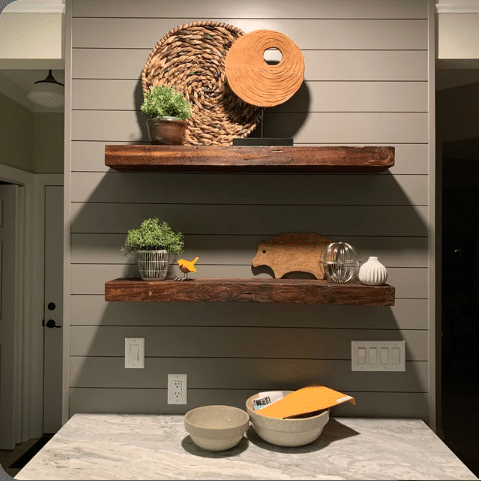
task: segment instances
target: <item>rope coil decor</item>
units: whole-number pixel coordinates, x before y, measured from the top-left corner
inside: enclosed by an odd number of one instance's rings
[[[189,145],[230,145],[235,137],[241,138],[249,135],[256,127],[260,120],[262,109],[245,102],[234,93],[227,84],[225,74],[225,58],[233,43],[245,33],[238,28],[228,24],[211,21],[201,21],[178,26],[169,32],[159,41],[151,52],[142,71],[142,86],[144,97],[151,86],[166,84],[183,93],[192,105],[192,116],[188,119],[183,143]]]
[[[267,30],[257,30],[238,38],[227,54],[225,62],[226,75],[230,87],[239,97],[250,104],[262,107],[272,107],[283,103],[293,96],[302,84],[305,66],[302,53],[298,46],[287,36],[278,32]],[[272,48],[280,50],[282,57],[281,61],[275,65],[268,64],[264,59],[265,51]]]

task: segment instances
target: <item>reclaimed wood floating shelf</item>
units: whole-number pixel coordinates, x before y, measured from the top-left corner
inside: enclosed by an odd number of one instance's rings
[[[393,306],[395,302],[395,288],[389,285],[375,286],[365,286],[358,282],[352,282],[345,284],[339,284],[325,280],[305,279],[235,278],[196,278],[190,281],[177,281],[168,279],[161,281],[146,281],[134,278],[119,278],[105,283],[105,301],[195,302],[253,302],[276,303],[321,304],[384,306]]]
[[[386,170],[394,165],[394,147],[390,146],[375,147],[339,146],[321,146],[311,147],[299,146],[277,147],[214,146],[164,145],[105,145],[105,165],[120,172],[244,172],[248,173],[303,172],[336,173],[373,173]]]

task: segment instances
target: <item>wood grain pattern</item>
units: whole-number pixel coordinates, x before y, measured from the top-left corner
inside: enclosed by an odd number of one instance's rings
[[[223,146],[161,146],[139,145],[105,145],[105,164],[113,169],[124,172],[156,171],[199,172],[217,171],[266,172],[290,171],[342,173],[377,172],[385,170],[394,165],[394,147],[362,147],[340,146],[328,147],[324,146],[308,147],[245,147]]]
[[[313,274],[318,279],[324,279],[324,267],[321,261],[324,252],[326,248],[333,240],[315,233],[285,233],[270,238],[259,243],[257,253],[251,262],[254,267],[265,265],[269,267],[273,270],[275,278],[281,278],[284,274],[292,272],[305,272]]]
[[[170,280],[154,282],[128,278],[124,279],[120,278],[105,283],[105,301],[134,301],[167,302],[177,301],[192,302],[258,302],[281,303],[322,304],[371,305],[390,306],[394,305],[395,288],[389,285],[379,286],[365,286],[359,283],[338,284],[322,280],[296,279],[241,279],[219,278],[198,278],[190,282],[182,282]]]
[[[105,165],[105,144],[126,145],[135,145],[142,144],[147,145],[151,143],[147,140],[142,142],[136,141],[115,142],[111,141],[72,141],[71,145],[72,151],[72,172],[115,172]],[[427,175],[428,164],[427,160],[428,144],[405,144],[393,143],[392,145],[395,149],[395,165],[389,169],[378,174],[391,177],[389,176],[396,174],[412,176],[422,174]],[[294,144],[298,147],[316,146],[315,145],[301,144]],[[365,143],[360,143],[359,146],[370,146]],[[347,181],[346,176],[343,176],[343,183]]]
[[[76,264],[71,264],[72,277],[71,294],[105,294],[105,283],[113,279],[122,278],[134,279],[140,277],[137,266],[133,264],[129,265]],[[189,274],[191,278],[235,279],[250,280],[254,279],[271,281],[298,280],[308,280],[315,281],[310,274],[288,274],[282,279],[273,279],[270,268],[258,268],[259,273],[254,275],[252,266],[232,265],[203,265],[198,267],[198,272]],[[396,287],[396,298],[428,298],[428,268],[388,268],[389,284]],[[176,266],[171,265],[166,279],[171,279],[180,275],[180,271]]]

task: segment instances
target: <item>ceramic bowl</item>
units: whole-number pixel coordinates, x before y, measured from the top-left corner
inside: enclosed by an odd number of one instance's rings
[[[329,410],[325,410],[320,414],[311,417],[296,419],[280,419],[261,415],[261,410],[255,411],[253,407],[253,400],[259,396],[257,394],[250,397],[246,402],[246,407],[249,414],[250,420],[257,434],[264,440],[274,445],[291,447],[306,445],[316,440],[320,435],[329,418]]]
[[[230,449],[240,442],[249,425],[249,415],[244,411],[235,407],[223,405],[211,405],[197,408],[192,410],[185,414],[184,419],[185,428],[196,445],[206,450],[213,451],[222,451]]]

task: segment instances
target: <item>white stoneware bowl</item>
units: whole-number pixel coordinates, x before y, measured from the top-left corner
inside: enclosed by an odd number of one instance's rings
[[[280,419],[261,415],[261,410],[255,411],[253,407],[253,400],[258,396],[257,394],[250,397],[246,402],[246,407],[249,414],[250,420],[257,434],[264,440],[274,445],[292,447],[306,445],[316,440],[320,435],[329,418],[329,410],[325,410],[321,414],[311,417],[295,419]]]
[[[240,442],[249,425],[249,415],[244,411],[235,407],[223,405],[211,405],[197,408],[192,410],[185,414],[184,419],[185,428],[196,445],[206,450],[213,451],[222,451],[230,449]]]

